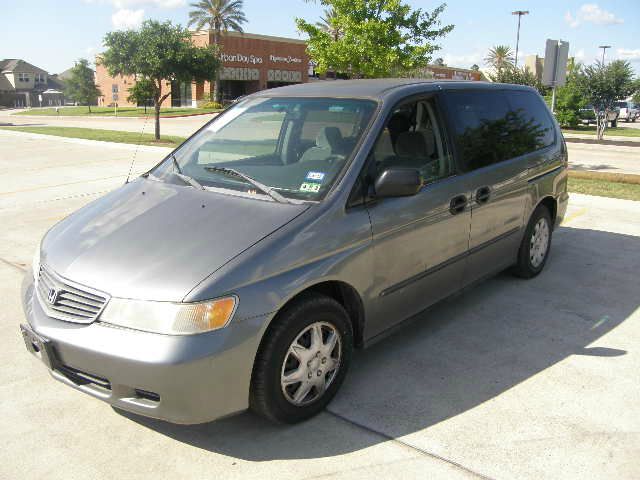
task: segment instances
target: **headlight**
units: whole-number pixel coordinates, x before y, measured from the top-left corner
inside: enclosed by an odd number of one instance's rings
[[[181,303],[146,301],[111,298],[98,320],[108,323],[134,329],[151,332],[172,335],[185,335],[201,333],[218,329],[225,327],[231,319],[237,306],[237,299],[235,295],[205,302],[195,303]]]
[[[34,280],[37,280],[39,275],[40,265],[40,255],[41,245],[39,242],[38,245],[34,253],[34,255],[32,261],[32,270],[34,278]]]

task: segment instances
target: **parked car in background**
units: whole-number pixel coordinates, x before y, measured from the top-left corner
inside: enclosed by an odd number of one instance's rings
[[[567,207],[567,149],[561,131],[536,89],[522,86],[458,81],[447,82],[390,79],[311,83],[266,90],[247,96],[211,121],[146,174],[82,208],[50,229],[35,252],[33,268],[25,275],[21,298],[27,322],[20,326],[27,349],[43,361],[55,379],[124,410],[177,423],[203,423],[250,408],[267,418],[283,422],[298,422],[319,413],[334,396],[346,376],[354,349],[370,344],[435,303],[506,268],[526,279],[540,274],[548,260],[554,227],[561,222]]]
[[[622,101],[617,103],[616,105],[619,109],[619,119],[623,120],[626,122],[635,122],[638,117],[640,117],[640,111],[636,105],[631,101]]]
[[[593,106],[592,105],[588,105],[583,108],[579,110],[579,118],[582,123],[588,125],[592,124],[596,124],[596,118]],[[606,120],[612,128],[616,128],[620,110],[617,106],[614,109],[609,111]]]

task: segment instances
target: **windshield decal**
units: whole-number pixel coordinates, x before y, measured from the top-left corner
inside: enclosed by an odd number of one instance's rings
[[[315,193],[319,192],[321,186],[319,183],[305,182],[303,183],[302,183],[299,190],[302,192],[306,192]]]
[[[318,182],[322,183],[326,174],[322,172],[310,171],[306,175],[305,179],[311,181]]]

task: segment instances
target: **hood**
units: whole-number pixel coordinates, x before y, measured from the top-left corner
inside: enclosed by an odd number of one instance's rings
[[[122,187],[81,209],[56,225],[45,236],[42,246],[42,262],[67,279],[105,292],[115,297],[169,301],[180,301],[200,282],[236,256],[294,218],[307,209],[309,205],[280,203],[198,190],[192,187],[175,185],[144,179],[140,179]]]

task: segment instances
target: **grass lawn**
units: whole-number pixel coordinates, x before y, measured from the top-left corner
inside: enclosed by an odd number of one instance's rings
[[[604,136],[605,140],[609,136],[640,137],[640,129],[632,128],[625,128],[618,127],[614,128],[606,128]],[[596,135],[596,126],[584,126],[579,126],[574,128],[566,129],[562,129],[563,133],[585,134]]]
[[[154,135],[148,133],[142,134],[134,132],[69,127],[29,126],[20,126],[18,127],[0,127],[0,129],[9,130],[64,137],[103,141],[121,143],[160,146],[175,147],[182,143],[186,138],[177,136],[162,136],[160,141],[155,140]]]
[[[104,117],[115,115],[114,108],[108,107],[91,107],[91,114],[86,106],[81,106],[77,107],[60,107],[60,116],[81,116]],[[221,109],[187,108],[161,108],[161,117],[168,117],[219,112]],[[118,109],[118,116],[125,117],[143,117],[147,115],[153,118],[153,108],[147,108],[147,114],[145,115],[144,108],[130,107],[122,107]],[[57,116],[55,108],[35,108],[14,114],[16,115],[39,116]]]
[[[632,200],[640,201],[640,176],[636,175],[603,174],[596,172],[577,172],[569,171],[568,188],[569,192],[580,193],[590,195]]]

